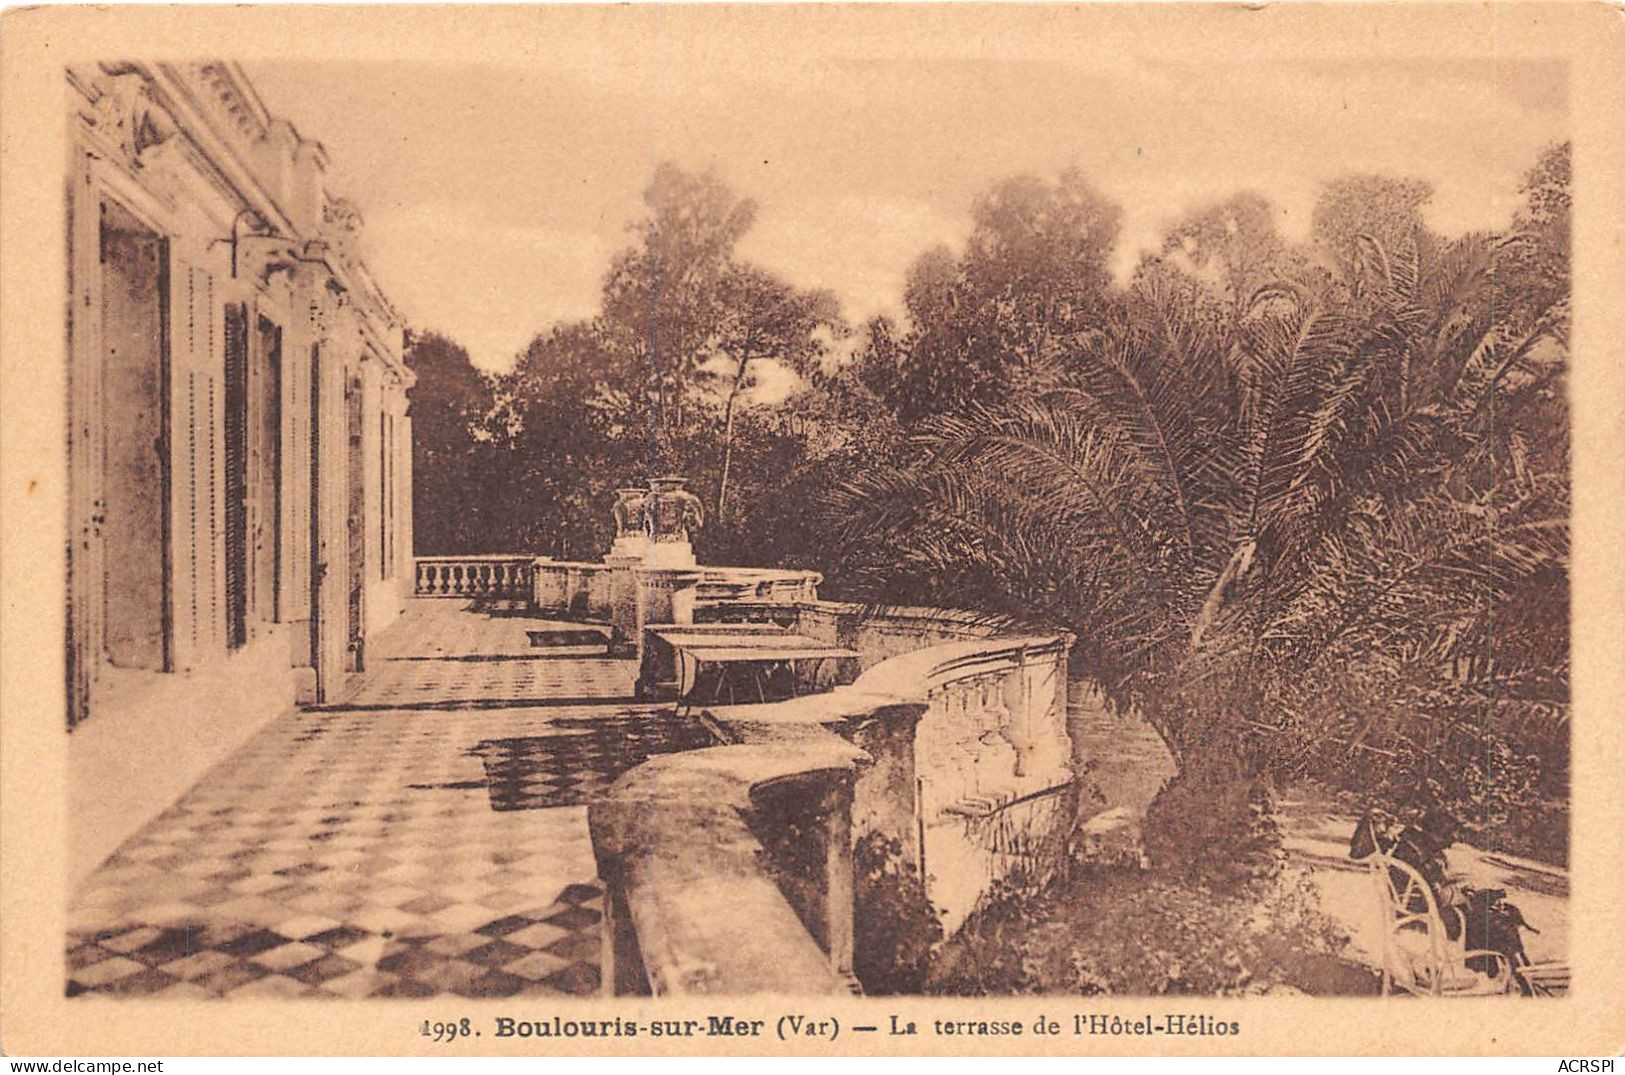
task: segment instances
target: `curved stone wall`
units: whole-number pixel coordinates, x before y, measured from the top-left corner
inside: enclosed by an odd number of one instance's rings
[[[872,832],[895,839],[921,874],[946,931],[956,929],[996,882],[1042,859],[1036,852],[1071,823],[1076,758],[1065,724],[1066,662],[1072,639],[1065,634],[1002,636],[976,617],[939,613],[934,625],[921,609],[897,618],[852,616],[850,607],[818,602],[796,607],[812,615],[797,624],[805,634],[827,629],[871,660],[855,681],[832,691],[782,702],[706,708],[704,717],[728,745],[655,759],[629,772],[591,810],[593,834],[611,903],[617,906],[614,986],[618,991],[689,992],[803,992],[845,986],[850,968],[851,844]],[[787,778],[823,781],[820,822],[829,834],[823,905],[816,915],[798,914],[762,867],[761,843],[750,833],[751,788]],[[738,892],[756,928],[715,922],[712,895]],[[820,953],[829,976],[807,977],[808,942]],[[766,962],[751,953],[762,943],[778,954]],[[813,937],[802,921],[822,922],[825,936]]]

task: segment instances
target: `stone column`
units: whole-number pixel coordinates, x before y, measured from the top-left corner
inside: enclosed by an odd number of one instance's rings
[[[624,487],[619,489],[612,510],[616,533],[612,546],[603,560],[610,569],[609,596],[611,635],[609,650],[612,656],[623,657],[636,655],[638,648],[638,584],[636,569],[644,565],[650,544],[648,529],[649,490],[641,487]]]
[[[610,652],[612,656],[623,657],[635,656],[637,651],[639,588],[637,570],[644,563],[641,555],[612,555],[605,555],[604,562],[610,567],[610,611],[611,629]]]

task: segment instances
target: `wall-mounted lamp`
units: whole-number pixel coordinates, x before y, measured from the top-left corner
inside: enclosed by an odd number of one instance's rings
[[[231,230],[229,238],[212,240],[208,246],[212,247],[222,242],[230,244],[231,278],[235,280],[238,276],[238,254],[240,241],[247,238],[270,239],[278,239],[282,238],[273,230],[265,233],[253,232],[245,236],[240,234],[239,227],[246,216],[252,218],[258,227],[269,227],[268,222],[255,210],[245,206],[235,214],[231,223]]]

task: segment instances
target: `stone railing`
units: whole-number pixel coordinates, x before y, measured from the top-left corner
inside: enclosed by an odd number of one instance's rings
[[[892,657],[909,654],[940,643],[991,639],[1016,633],[1019,629],[1002,619],[964,611],[911,606],[866,607],[859,604],[821,600],[801,603],[796,607],[795,631],[858,652],[864,670]]]
[[[1072,639],[1064,634],[1001,637],[983,618],[939,614],[933,626],[922,609],[864,619],[832,604],[822,610],[848,645],[869,656],[868,666],[853,683],[828,692],[769,704],[710,707],[702,715],[725,746],[655,759],[624,774],[606,800],[591,807],[593,835],[611,906],[620,908],[612,966],[605,968],[606,987],[619,992],[834,992],[851,965],[841,946],[850,935],[850,867],[833,856],[873,833],[897,842],[908,865],[918,871],[946,932],[957,928],[997,882],[1024,866],[1029,880],[1046,867],[1043,850],[1076,816],[1074,774],[1082,770],[1066,725],[1066,662]],[[768,779],[745,780],[772,759],[772,773],[825,771],[841,751],[851,751],[850,792],[844,810],[826,791],[801,797],[818,804],[826,874],[808,877],[804,849],[795,855],[800,867],[771,880],[761,840],[744,834]],[[776,798],[769,821],[782,827],[787,812]],[[916,649],[879,657],[911,638]],[[815,950],[825,959],[816,975],[810,969]],[[749,807],[737,789],[750,785]],[[715,908],[730,907],[721,926]]]
[[[956,928],[995,884],[1020,867],[1033,882],[1049,867],[1044,846],[1073,816],[1074,775],[1083,768],[1066,725],[1066,662],[1072,639],[1066,635],[1036,635],[939,643],[876,662],[848,685],[828,693],[767,705],[715,707],[706,716],[729,741],[747,741],[737,729],[813,723],[834,727],[883,706],[922,705],[922,715],[907,741],[884,748],[902,756],[885,758],[866,745],[885,781],[858,781],[855,809],[855,838],[875,830],[900,841],[920,873],[947,932]]]
[[[532,586],[532,557],[507,554],[482,554],[478,555],[417,557],[416,562],[414,594],[419,597],[493,598],[523,600],[530,597]]]
[[[545,613],[596,620],[608,620],[611,608],[610,583],[612,568],[601,562],[558,561],[547,558],[539,558],[534,561],[532,601],[537,610]]]
[[[815,571],[741,568],[702,567],[696,595],[696,606],[749,603],[784,605],[817,600],[817,588],[822,579],[821,574]]]
[[[862,753],[832,735],[811,743],[729,746],[658,756],[629,771],[589,806],[589,823],[600,876],[606,885],[603,982],[606,993],[668,996],[765,993],[838,994],[850,992],[853,945],[853,872],[850,841],[850,811],[853,777],[863,760]],[[763,846],[750,823],[765,795],[777,821],[790,811],[800,815],[798,831],[816,847],[801,847],[802,859],[812,862],[817,906],[797,910],[763,867]],[[817,924],[817,937],[806,924],[808,917]]]

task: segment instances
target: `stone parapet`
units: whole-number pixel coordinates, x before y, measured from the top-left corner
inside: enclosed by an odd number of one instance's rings
[[[559,561],[543,557],[532,561],[532,604],[538,611],[556,616],[606,622],[610,621],[612,614],[611,576],[615,569],[608,563],[593,562]]]
[[[946,932],[955,929],[997,884],[1071,823],[1075,773],[1081,770],[1065,725],[1066,664],[1072,638],[1064,633],[975,638],[985,620],[953,616],[931,628],[922,616],[906,615],[877,624],[883,638],[961,636],[877,660],[848,686],[771,704],[706,707],[701,715],[723,746],[653,759],[627,773],[590,811],[594,843],[608,888],[611,920],[605,979],[616,992],[839,992],[846,986],[852,925],[850,853],[857,841],[876,833],[901,846],[906,864],[918,871]],[[752,820],[768,797],[774,826],[808,827],[787,814],[813,813],[823,842],[810,870],[806,854],[775,876]],[[845,645],[864,641],[863,621],[851,607],[829,605],[827,622],[840,627]],[[789,796],[765,790],[796,779],[808,782]],[[717,901],[726,901],[730,915],[718,923]]]
[[[1083,769],[1065,725],[1066,665],[1071,636],[1058,633],[940,643],[885,659],[867,668],[854,682],[829,692],[775,703],[708,708],[704,715],[725,741],[749,742],[782,737],[789,728],[818,726],[857,742],[858,730],[877,721],[895,727],[899,715],[912,711],[918,721],[905,739],[870,728],[864,743],[874,762],[871,774],[859,780],[856,796],[854,839],[874,830],[899,841],[907,859],[920,868],[929,895],[948,931],[956,928],[997,882],[1008,875],[1036,845],[1060,833],[1073,817],[1074,775]]]
[[[848,829],[852,780],[865,759],[860,751],[830,735],[816,742],[720,747],[657,757],[629,771],[589,807],[589,825],[606,895],[604,984],[607,993],[669,996],[773,993],[840,994],[850,992],[852,883]],[[763,865],[763,846],[749,823],[761,795],[772,792],[775,810],[783,807],[785,791],[808,809],[807,825],[822,832],[821,937],[814,937]]]

